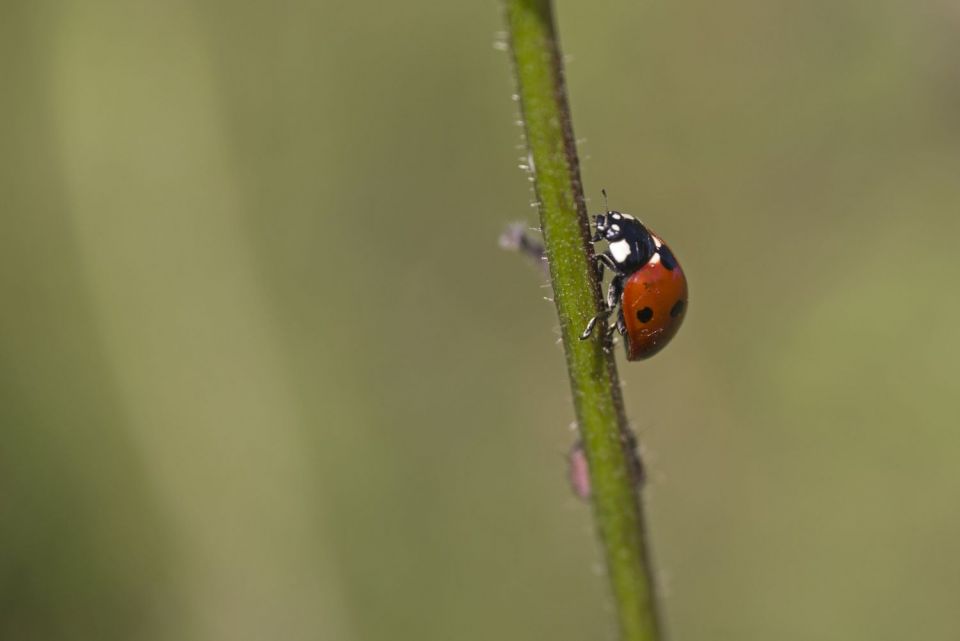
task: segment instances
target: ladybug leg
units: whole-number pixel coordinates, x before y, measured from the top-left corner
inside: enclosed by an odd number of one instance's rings
[[[606,334],[605,339],[609,350],[614,344],[617,331],[623,337],[626,333],[626,329],[622,306],[619,306],[623,291],[623,284],[624,278],[621,274],[617,274],[612,280],[608,289],[607,298],[608,314],[612,313],[616,308],[617,312],[617,321],[606,328]]]
[[[623,275],[617,274],[611,281],[607,291],[606,303],[607,309],[612,311],[619,303],[623,292]]]
[[[601,319],[605,319],[610,316],[613,311],[612,309],[606,309],[601,312],[590,319],[587,325],[581,335],[579,340],[587,340],[592,334],[596,324]],[[607,335],[609,328],[605,328],[604,334]]]
[[[598,272],[598,276],[602,281],[604,268],[605,266],[615,273],[619,270],[612,256],[606,251],[594,255],[594,260],[596,261]]]
[[[591,238],[591,242],[597,243],[603,239],[603,234],[599,228],[599,224],[603,216],[597,215],[594,220],[594,232]]]
[[[598,315],[591,318],[588,322],[585,328],[580,336],[580,340],[585,340],[589,338],[592,334],[594,327],[596,323],[600,316]]]
[[[607,318],[614,310],[606,310],[591,318],[580,337],[580,340],[586,340],[591,336],[598,320]],[[619,320],[617,323],[608,326],[604,322],[603,339],[605,349],[609,349],[614,343],[616,332],[620,326]]]
[[[619,308],[617,315],[617,320],[606,328],[605,340],[607,349],[611,348],[615,344],[617,332],[623,337],[626,333],[626,328],[622,308]],[[613,312],[612,308],[609,312]]]
[[[597,322],[601,318],[605,319],[611,315],[618,305],[623,289],[623,276],[618,274],[612,280],[608,288],[606,299],[606,309],[599,314],[591,318],[580,337],[581,340],[585,340],[590,337]],[[605,328],[605,334],[607,338],[612,337],[613,331],[619,327],[619,320],[617,325]]]

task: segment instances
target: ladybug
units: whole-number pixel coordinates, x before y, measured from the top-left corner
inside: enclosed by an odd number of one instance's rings
[[[607,309],[590,320],[580,338],[584,340],[590,337],[597,321],[618,311],[616,324],[606,329],[609,336],[615,329],[624,337],[627,359],[633,361],[649,358],[662,350],[677,332],[686,316],[688,300],[687,281],[682,269],[672,252],[662,239],[632,216],[608,209],[605,214],[595,216],[595,233],[590,241],[595,243],[605,239],[608,244],[606,250],[595,255],[601,279],[605,266],[615,273],[608,289],[606,300]]]

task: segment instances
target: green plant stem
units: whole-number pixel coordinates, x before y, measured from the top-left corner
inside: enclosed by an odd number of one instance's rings
[[[505,0],[509,36],[532,171],[534,177],[544,239],[579,429],[588,462],[595,520],[603,547],[623,641],[657,641],[661,635],[640,499],[630,469],[626,423],[615,360],[611,352],[603,347],[603,331],[595,331],[591,340],[581,341],[579,335],[591,317],[600,312],[602,300],[593,255],[588,219],[579,172],[579,167],[563,76],[563,67],[550,0]]]

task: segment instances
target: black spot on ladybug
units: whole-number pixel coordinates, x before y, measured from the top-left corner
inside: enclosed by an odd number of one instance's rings
[[[670,311],[670,315],[673,319],[678,316],[683,312],[685,305],[684,300],[677,300],[675,304],[672,307]]]
[[[661,263],[667,270],[673,271],[677,266],[677,261],[668,247],[665,244],[660,247],[659,251]]]
[[[653,317],[654,311],[649,307],[645,307],[637,312],[637,317],[640,322],[645,323],[649,322]]]

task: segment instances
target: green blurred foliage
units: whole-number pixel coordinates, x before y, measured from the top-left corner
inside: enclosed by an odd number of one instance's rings
[[[497,248],[496,237],[508,220],[536,221],[525,175],[516,169],[519,139],[507,57],[492,46],[501,27],[497,3],[360,4],[7,0],[0,9],[0,303],[0,639],[212,639],[603,639],[614,635],[588,509],[571,496],[564,479],[572,412],[553,312],[541,272]],[[693,299],[686,326],[672,347],[649,363],[622,365],[629,409],[650,469],[648,509],[672,639],[955,639],[960,569],[957,289],[960,194],[960,11],[949,0],[690,3],[558,3],[570,90],[588,194],[608,188],[612,206],[639,214],[670,242],[689,274]]]

